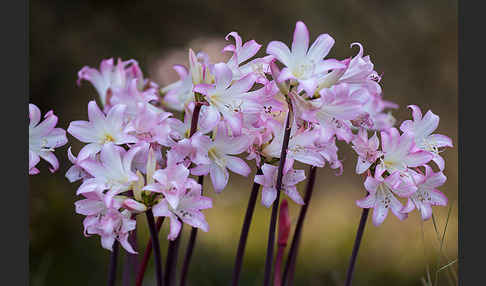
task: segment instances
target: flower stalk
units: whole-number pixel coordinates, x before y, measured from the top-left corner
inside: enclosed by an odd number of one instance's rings
[[[182,269],[181,272],[181,276],[180,285],[183,286],[186,284],[188,271],[189,271],[189,267],[193,252],[197,235],[198,229],[193,227],[191,230],[190,236],[185,256]],[[204,176],[199,176],[198,178],[198,182],[202,187],[203,183]]]
[[[351,256],[347,273],[346,277],[345,286],[351,286],[351,284],[354,272],[354,269],[358,253],[361,242],[365,227],[369,211],[369,208],[364,208],[361,217],[356,236]]]
[[[165,280],[165,285],[173,285],[174,283],[175,271],[176,273],[177,258],[181,235],[183,227],[183,225],[181,222],[181,231],[178,237],[174,240],[169,242],[168,250],[167,254],[166,263],[164,282]]]
[[[280,161],[277,176],[276,188],[277,192],[276,198],[273,204],[269,227],[268,239],[266,257],[264,275],[264,286],[269,286],[271,282],[272,266],[274,249],[275,241],[275,233],[280,197],[280,193],[282,186],[283,170],[285,163],[287,155],[287,150],[290,139],[291,128],[293,120],[293,114],[292,105],[290,101],[287,96],[289,110],[287,116],[284,137],[280,157]]]
[[[192,227],[188,244],[183,264],[183,267],[181,272],[181,276],[180,285],[185,285],[188,271],[197,236],[198,228]],[[197,129],[199,118],[200,111],[203,104],[200,99],[201,95],[196,92],[196,100],[191,122],[190,137],[193,136]],[[198,181],[202,189],[204,176],[198,176]]]
[[[301,208],[299,215],[298,220],[295,231],[292,241],[285,267],[282,280],[283,285],[291,285],[293,280],[293,276],[295,269],[296,258],[297,256],[303,225],[309,204],[312,196],[316,175],[317,167],[311,165],[310,169],[310,173],[305,195],[304,200],[304,204]]]
[[[142,284],[147,265],[151,255],[152,251],[152,240],[149,240],[146,247],[142,261],[140,264],[139,270],[136,279],[136,286],[141,286]],[[158,233],[163,223],[165,217],[159,217],[156,222],[156,232]]]
[[[135,254],[127,253],[125,257],[125,261],[124,266],[122,280],[122,285],[125,286],[133,285],[134,280],[135,272],[138,268],[138,256]],[[131,232],[130,232],[128,240],[131,245],[136,246],[137,244],[137,236],[136,229]]]
[[[291,222],[288,207],[288,203],[286,199],[284,199],[280,207],[278,227],[278,240],[277,244],[278,244],[277,254],[275,262],[274,282],[274,286],[280,286],[282,282],[281,269],[284,253],[288,240],[291,226]]]
[[[235,263],[233,270],[232,285],[237,286],[239,282],[239,279],[241,271],[243,258],[249,231],[252,219],[260,185],[258,183],[254,182],[251,192],[247,207],[245,216],[240,237],[236,256]],[[256,174],[259,175],[263,174],[262,170],[259,167]]]
[[[155,222],[152,210],[150,209],[146,211],[146,215],[148,223],[151,238],[154,255],[155,268],[156,276],[156,280],[157,286],[161,286],[163,285],[162,274],[162,264],[161,260],[160,247],[158,237],[158,232],[155,226]],[[143,275],[142,278],[143,280]],[[141,281],[140,284],[141,286]]]
[[[110,258],[109,272],[108,281],[108,286],[114,286],[116,281],[116,272],[117,264],[119,249],[119,242],[117,241],[115,241],[113,245],[113,247]]]

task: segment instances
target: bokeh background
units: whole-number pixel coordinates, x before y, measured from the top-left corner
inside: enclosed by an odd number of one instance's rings
[[[337,41],[329,55],[340,59],[354,56],[358,50],[349,48],[351,43],[360,42],[371,57],[377,71],[384,74],[382,82],[385,98],[401,105],[393,113],[400,122],[411,116],[405,105],[415,103],[425,111],[431,109],[442,117],[438,132],[449,135],[457,147],[457,2],[445,0],[413,1],[363,1],[351,0],[329,1],[292,1],[288,0],[232,1],[215,0],[199,1],[176,0],[170,1],[97,1],[31,0],[30,8],[30,101],[40,107],[43,113],[52,108],[59,117],[59,127],[66,128],[71,120],[87,120],[87,103],[98,95],[88,83],[76,87],[77,71],[85,65],[97,67],[102,59],[111,57],[137,60],[146,75],[163,86],[177,79],[172,64],[187,64],[188,48],[205,51],[217,62],[228,57],[220,53],[227,33],[235,30],[246,40],[254,39],[263,45],[259,55],[263,55],[266,46],[270,40],[280,40],[289,44],[296,20],[303,20],[309,28],[312,42],[319,33],[329,33]],[[102,285],[106,283],[109,252],[101,248],[99,237],[85,238],[82,234],[82,217],[74,213],[75,187],[63,177],[69,165],[66,145],[56,151],[62,165],[57,173],[50,175],[44,162],[40,163],[41,174],[30,177],[30,285]],[[354,285],[423,285],[421,279],[429,270],[434,280],[436,268],[457,259],[457,239],[458,147],[444,151],[448,181],[441,189],[448,196],[452,209],[442,249],[444,256],[439,255],[440,246],[432,221],[422,223],[416,211],[403,223],[391,214],[382,226],[367,225],[355,272]],[[294,285],[342,285],[361,211],[354,201],[364,196],[363,178],[354,174],[355,158],[349,146],[341,144],[340,155],[344,163],[344,174],[338,177],[328,168],[319,170],[313,199],[304,228]],[[190,285],[228,285],[251,184],[249,180],[232,174],[229,186],[218,196],[206,185],[205,192],[214,199],[215,207],[205,212],[211,229],[208,233],[200,232],[190,271]],[[244,262],[241,285],[258,285],[262,282],[270,210],[259,204],[256,208]],[[447,207],[436,207],[434,211],[440,232],[444,229],[448,212]],[[138,249],[142,250],[149,236],[144,219],[139,221]],[[450,285],[448,271],[440,271],[438,285]],[[154,285],[151,264],[144,285]],[[298,213],[296,205],[291,203],[291,215],[295,226]],[[68,137],[75,151],[79,150],[80,144],[72,137]],[[181,246],[182,251],[189,236],[186,227]],[[160,236],[166,238],[167,232],[165,225]],[[298,185],[302,193],[305,184]],[[166,242],[162,238],[164,254]],[[451,269],[457,271],[457,262]],[[125,259],[122,253],[120,263]]]

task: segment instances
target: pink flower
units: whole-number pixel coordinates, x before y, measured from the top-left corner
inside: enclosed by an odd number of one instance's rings
[[[72,151],[70,146],[68,149],[68,158],[73,165],[69,168],[65,175],[66,178],[72,183],[77,181],[81,179],[88,179],[92,177],[84,170],[82,168],[79,164],[81,161],[73,155]],[[93,155],[90,159],[95,159]]]
[[[381,151],[378,151],[379,145],[379,140],[375,132],[372,137],[368,139],[368,135],[366,129],[361,128],[353,141],[353,146],[351,147],[355,150],[359,157],[358,158],[356,168],[356,173],[361,174],[368,170],[373,163],[375,163],[382,154]]]
[[[377,165],[376,172],[381,175],[384,171],[388,171],[390,174],[396,171],[406,173],[409,167],[416,167],[423,166],[433,158],[433,155],[429,152],[417,149],[414,143],[413,135],[409,133],[400,134],[396,128],[392,128],[381,132],[381,136],[383,156],[382,161]]]
[[[250,73],[254,73],[257,77],[257,82],[264,84],[268,81],[266,78],[265,74],[269,73],[269,64],[273,57],[269,56],[261,58],[258,58],[248,61],[251,58],[256,54],[261,47],[262,46],[253,40],[248,41],[243,44],[241,38],[237,32],[232,32],[227,35],[225,39],[229,40],[230,35],[235,41],[235,45],[231,44],[224,47],[223,52],[233,52],[232,57],[228,60],[227,65],[233,71],[233,80],[238,80],[244,77]]]
[[[209,198],[201,195],[201,186],[191,179],[185,185],[183,191],[178,193],[178,197],[177,204],[171,204],[166,198],[162,200],[153,207],[153,212],[156,217],[162,216],[170,218],[170,231],[168,237],[169,240],[175,240],[179,234],[181,227],[181,223],[179,219],[183,222],[193,227],[199,228],[206,232],[209,230],[209,226],[204,216],[201,212],[201,210],[211,208],[212,206],[212,200]]]
[[[87,159],[78,164],[93,177],[84,181],[82,185],[78,189],[77,194],[87,193],[95,191],[100,192],[108,190],[105,197],[105,205],[110,206],[112,202],[112,198],[116,195],[131,189],[133,183],[135,183],[138,179],[137,175],[132,170],[132,162],[135,155],[140,151],[141,147],[135,147],[127,151],[122,148],[111,143],[108,143],[103,146],[100,153],[100,161],[98,161]]]
[[[400,127],[403,132],[407,132],[413,135],[415,144],[419,149],[433,153],[433,160],[438,166],[440,170],[443,170],[445,165],[443,158],[439,155],[441,147],[453,147],[452,141],[449,137],[439,134],[431,134],[437,129],[439,122],[439,117],[429,110],[422,118],[422,113],[419,107],[415,105],[410,105],[408,106],[412,111],[413,120],[405,120]]]
[[[276,184],[278,168],[279,167],[268,164],[264,164],[261,168],[264,175],[256,175],[254,181],[259,184],[263,186],[262,191],[262,204],[269,208],[275,200],[277,195]],[[282,191],[291,199],[298,204],[303,205],[304,201],[298,192],[295,185],[304,180],[306,176],[304,170],[295,170],[291,168],[285,168],[282,180]]]
[[[407,203],[400,212],[408,213],[416,208],[421,214],[423,220],[428,220],[432,215],[432,206],[447,206],[448,200],[446,196],[436,188],[444,184],[447,179],[445,175],[441,172],[433,173],[431,166],[426,165],[425,168],[426,172],[425,176],[416,174],[417,191],[409,197]]]
[[[59,162],[53,152],[55,148],[65,145],[67,142],[66,131],[60,128],[55,128],[58,120],[57,116],[54,115],[52,111],[47,112],[44,117],[44,121],[40,122],[41,117],[41,113],[38,107],[33,104],[29,104],[29,117],[30,121],[29,126],[29,175],[39,174],[39,170],[35,167],[41,158],[47,161],[52,166],[49,169],[51,173],[55,172],[59,167]]]
[[[79,160],[83,160],[94,154],[98,153],[106,143],[113,143],[117,145],[121,145],[129,143],[135,143],[138,141],[136,137],[128,134],[124,131],[126,125],[124,115],[125,115],[126,105],[119,105],[112,107],[106,116],[101,110],[100,110],[95,101],[90,101],[88,105],[88,113],[89,121],[75,121],[71,122],[68,128],[69,133],[82,142],[90,144],[83,147],[78,156]]]
[[[127,121],[133,119],[138,115],[139,105],[142,104],[146,106],[146,108],[156,113],[164,113],[164,110],[149,103],[153,101],[157,102],[159,99],[156,92],[152,89],[146,90],[139,90],[139,79],[131,79],[127,84],[126,88],[118,90],[117,92],[114,92],[109,102],[105,107],[104,111],[107,112],[114,106],[121,104],[126,106],[125,116]]]
[[[252,142],[252,138],[246,135],[234,136],[229,136],[227,131],[223,124],[220,123],[213,140],[210,145],[203,148],[208,150],[208,156],[210,160],[210,164],[203,164],[196,167],[191,170],[192,174],[200,176],[201,175],[210,174],[213,186],[216,192],[220,192],[224,189],[228,182],[229,176],[228,169],[235,173],[245,176],[248,176],[251,170],[245,161],[235,156],[247,150]]]
[[[90,81],[97,91],[100,97],[103,106],[110,105],[110,97],[126,87],[134,79],[138,80],[136,86],[138,90],[146,90],[153,94],[157,92],[158,86],[154,83],[143,79],[143,76],[138,64],[135,60],[122,61],[120,58],[115,66],[113,58],[102,60],[99,71],[93,68],[86,66],[81,69],[78,73],[78,86],[82,80]]]
[[[282,71],[277,81],[280,82],[290,79],[298,81],[299,85],[298,90],[305,90],[308,97],[312,97],[317,87],[319,77],[325,74],[332,69],[344,68],[345,65],[334,59],[322,60],[329,52],[334,43],[334,39],[327,34],[320,34],[309,49],[309,32],[304,22],[298,21],[295,28],[292,45],[292,52],[284,43],[277,41],[270,42],[267,48],[267,53],[273,56],[286,66]]]
[[[193,89],[195,85],[203,83],[206,84],[213,82],[214,76],[210,72],[210,65],[207,60],[207,55],[201,52],[196,55],[192,49],[189,49],[189,69],[181,65],[176,65],[173,67],[181,79],[163,88],[161,93],[165,93],[164,102],[169,108],[179,111],[183,111],[185,109],[186,105],[195,100]]]
[[[290,168],[293,164],[294,160],[310,165],[319,167],[323,167],[325,163],[324,159],[320,154],[321,148],[316,147],[316,142],[319,138],[320,132],[317,128],[315,129],[298,128],[295,124],[292,128],[287,151],[287,163]],[[271,142],[263,148],[262,154],[269,158],[280,158],[280,156],[284,135],[284,127],[281,123],[273,129],[274,136]]]
[[[354,98],[359,91],[352,92],[347,84],[340,84],[321,90],[320,93],[321,97],[314,101],[316,106],[318,107],[315,113],[315,117],[323,129],[323,135],[329,140],[334,135],[336,135],[338,139],[348,142],[352,140],[353,135],[351,129],[352,124],[351,121],[363,114],[362,103]]]
[[[131,253],[136,254],[137,252],[133,248],[128,241],[129,232],[136,228],[136,220],[131,219],[131,213],[127,210],[120,212],[117,210],[122,206],[123,198],[115,197],[113,205],[111,208],[107,208],[103,202],[104,200],[102,196],[101,196],[92,193],[85,199],[75,202],[76,211],[78,214],[87,215],[83,222],[84,226],[84,232],[86,236],[96,234],[100,236],[103,248],[107,249],[111,251],[114,241],[118,240],[124,249]]]
[[[184,165],[180,163],[177,153],[172,150],[167,152],[167,167],[163,169],[156,170],[154,174],[153,173],[153,178],[157,183],[146,185],[143,190],[155,192],[164,194],[165,198],[172,206],[176,207],[179,202],[180,197],[180,193],[185,191],[188,183],[188,180],[192,181],[192,179],[188,179],[190,172]]]
[[[224,120],[227,124],[233,135],[237,136],[241,134],[242,123],[243,119],[243,114],[252,113],[260,113],[264,108],[250,97],[248,92],[253,86],[256,79],[253,74],[249,74],[243,78],[232,83],[233,78],[231,69],[224,63],[214,64],[215,85],[202,84],[195,86],[194,91],[205,95],[206,99],[210,105],[215,107],[222,116]]]
[[[187,68],[181,65],[174,65],[174,69],[181,79],[163,88],[162,91],[165,94],[163,103],[167,105],[170,108],[177,111],[183,111],[186,104],[194,100],[193,86],[193,82],[192,77]]]
[[[340,62],[346,65],[344,68],[334,70],[330,73],[327,74],[319,80],[319,89],[328,88],[334,85],[342,83],[347,83],[353,91],[360,89],[364,89],[368,92],[368,96],[381,94],[382,90],[378,83],[381,78],[374,69],[374,65],[371,61],[369,56],[363,57],[363,46],[359,43],[351,43],[351,48],[355,45],[359,46],[359,51],[357,55],[351,59],[346,59]]]
[[[198,131],[189,138],[185,138],[179,141],[176,145],[172,146],[171,151],[178,153],[180,157],[184,158],[186,157],[193,163],[197,165],[206,164],[210,164],[211,162],[208,156],[208,152],[211,144],[211,139],[207,136],[202,134],[202,133]]]
[[[415,186],[405,183],[400,180],[400,176],[398,172],[396,172],[384,179],[379,175],[374,177],[368,176],[364,183],[365,188],[369,192],[368,196],[363,199],[355,201],[358,207],[365,208],[373,208],[372,222],[375,226],[379,226],[387,217],[389,209],[391,209],[392,213],[401,220],[407,219],[407,215],[401,212],[403,206],[394,194],[403,197],[407,197],[413,194],[417,189]]]
[[[156,143],[167,147],[173,145],[174,141],[170,136],[172,131],[170,120],[167,120],[172,114],[168,112],[156,112],[149,108],[147,104],[137,103],[137,114],[126,126],[123,131],[124,134],[127,134],[137,138],[139,142]]]
[[[338,148],[335,142],[337,138],[333,137],[331,140],[327,141],[322,140],[322,135],[315,143],[317,148],[318,148],[320,155],[328,162],[330,167],[333,169],[338,169],[336,175],[342,175],[343,169],[343,165],[341,161],[338,159],[337,151],[338,153]]]

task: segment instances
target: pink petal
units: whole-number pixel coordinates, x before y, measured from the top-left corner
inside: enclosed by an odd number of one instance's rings
[[[356,205],[361,208],[372,208],[374,205],[376,200],[374,194],[371,194],[360,200],[356,200]]]
[[[251,170],[250,168],[245,161],[240,158],[232,156],[227,156],[225,157],[226,161],[226,164],[227,168],[233,172],[241,175],[246,177],[250,174]]]
[[[381,183],[381,182],[374,178],[370,176],[368,176],[365,181],[364,184],[365,188],[370,194],[374,194],[376,191],[378,187]]]
[[[329,70],[337,69],[341,69],[346,68],[346,65],[335,59],[326,59],[328,60],[324,60],[317,63],[314,72],[316,74],[320,74],[325,72]]]
[[[67,130],[70,134],[80,141],[85,143],[96,142],[98,138],[97,137],[95,132],[94,132],[92,124],[86,121],[74,121],[72,122],[71,122]]]
[[[437,190],[433,190],[429,192],[429,194],[431,198],[430,204],[436,206],[446,206],[448,202],[448,198],[441,192]]]
[[[290,186],[292,187],[286,187],[285,190],[284,190],[288,197],[290,198],[296,203],[300,205],[304,205],[304,202],[296,187],[294,186]]]
[[[408,154],[405,159],[405,164],[406,162],[407,166],[414,167],[418,167],[423,165],[433,159],[433,155],[429,152],[420,150],[416,152]]]
[[[420,121],[422,118],[422,114],[421,110],[418,106],[414,105],[409,105],[408,108],[410,108],[412,111],[412,117],[414,121]]]
[[[420,204],[420,206],[419,210],[421,214],[421,216],[424,221],[430,219],[432,215],[432,209],[431,205],[427,204]]]
[[[433,145],[439,147],[453,147],[452,139],[444,135],[438,134],[433,134],[428,137],[427,136],[427,141]]]
[[[218,164],[212,163],[209,169],[212,183],[214,188],[216,192],[220,192],[224,189],[228,182],[229,176],[229,174],[226,168],[222,168],[217,165]]]
[[[178,236],[181,230],[182,226],[182,225],[178,218],[171,212],[169,215],[170,221],[170,230],[168,235],[168,239],[171,240],[175,240]]]
[[[291,63],[291,52],[287,46],[283,43],[279,41],[273,41],[268,44],[267,49],[267,51],[266,49],[267,54],[272,55],[276,58],[283,64],[288,67]]]
[[[302,21],[298,21],[296,24],[293,36],[292,49],[292,55],[298,58],[301,58],[305,56],[307,52],[309,45],[309,32],[306,26]]]
[[[206,232],[210,231],[209,230],[209,226],[204,216],[201,212],[193,210],[186,210],[186,214],[181,217],[182,221],[189,225],[193,227],[199,228]]]
[[[99,124],[102,125],[105,120],[105,116],[98,106],[95,101],[90,101],[88,104],[88,115],[90,123],[91,123],[95,126]]]
[[[88,216],[89,215],[95,215],[103,211],[105,208],[103,201],[100,201],[88,199],[82,199],[84,200],[79,200],[74,203],[75,205],[75,209],[76,213]]]
[[[410,197],[407,201],[406,205],[400,210],[400,212],[405,213],[409,213],[415,209],[415,205]]]
[[[388,208],[384,208],[386,207],[382,204],[378,202],[377,202],[374,208],[373,207],[372,221],[375,226],[378,226],[382,224],[386,218],[388,214]]]
[[[59,162],[53,152],[49,152],[41,151],[39,154],[40,157],[50,163],[52,167],[49,168],[49,170],[52,174],[53,173],[58,170],[59,166]]]
[[[275,200],[277,195],[277,192],[275,188],[273,187],[263,187],[262,190],[261,194],[262,198],[262,204],[267,207],[267,208],[271,206]]]
[[[29,126],[32,127],[36,126],[40,121],[41,116],[41,112],[40,110],[37,106],[33,104],[29,104],[29,115],[30,121]]]
[[[231,83],[233,77],[231,69],[224,63],[218,63],[214,65],[214,72],[216,84],[216,89],[219,90],[223,90],[227,88],[228,88]]]
[[[309,49],[307,53],[308,58],[314,61],[314,62],[318,62],[322,60],[329,52],[333,45],[334,45],[335,41],[330,35],[326,34],[320,34]]]

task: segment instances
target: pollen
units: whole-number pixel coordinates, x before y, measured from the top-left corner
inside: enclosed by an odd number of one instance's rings
[[[109,142],[113,142],[116,140],[109,134],[105,134],[103,142],[105,143]]]

